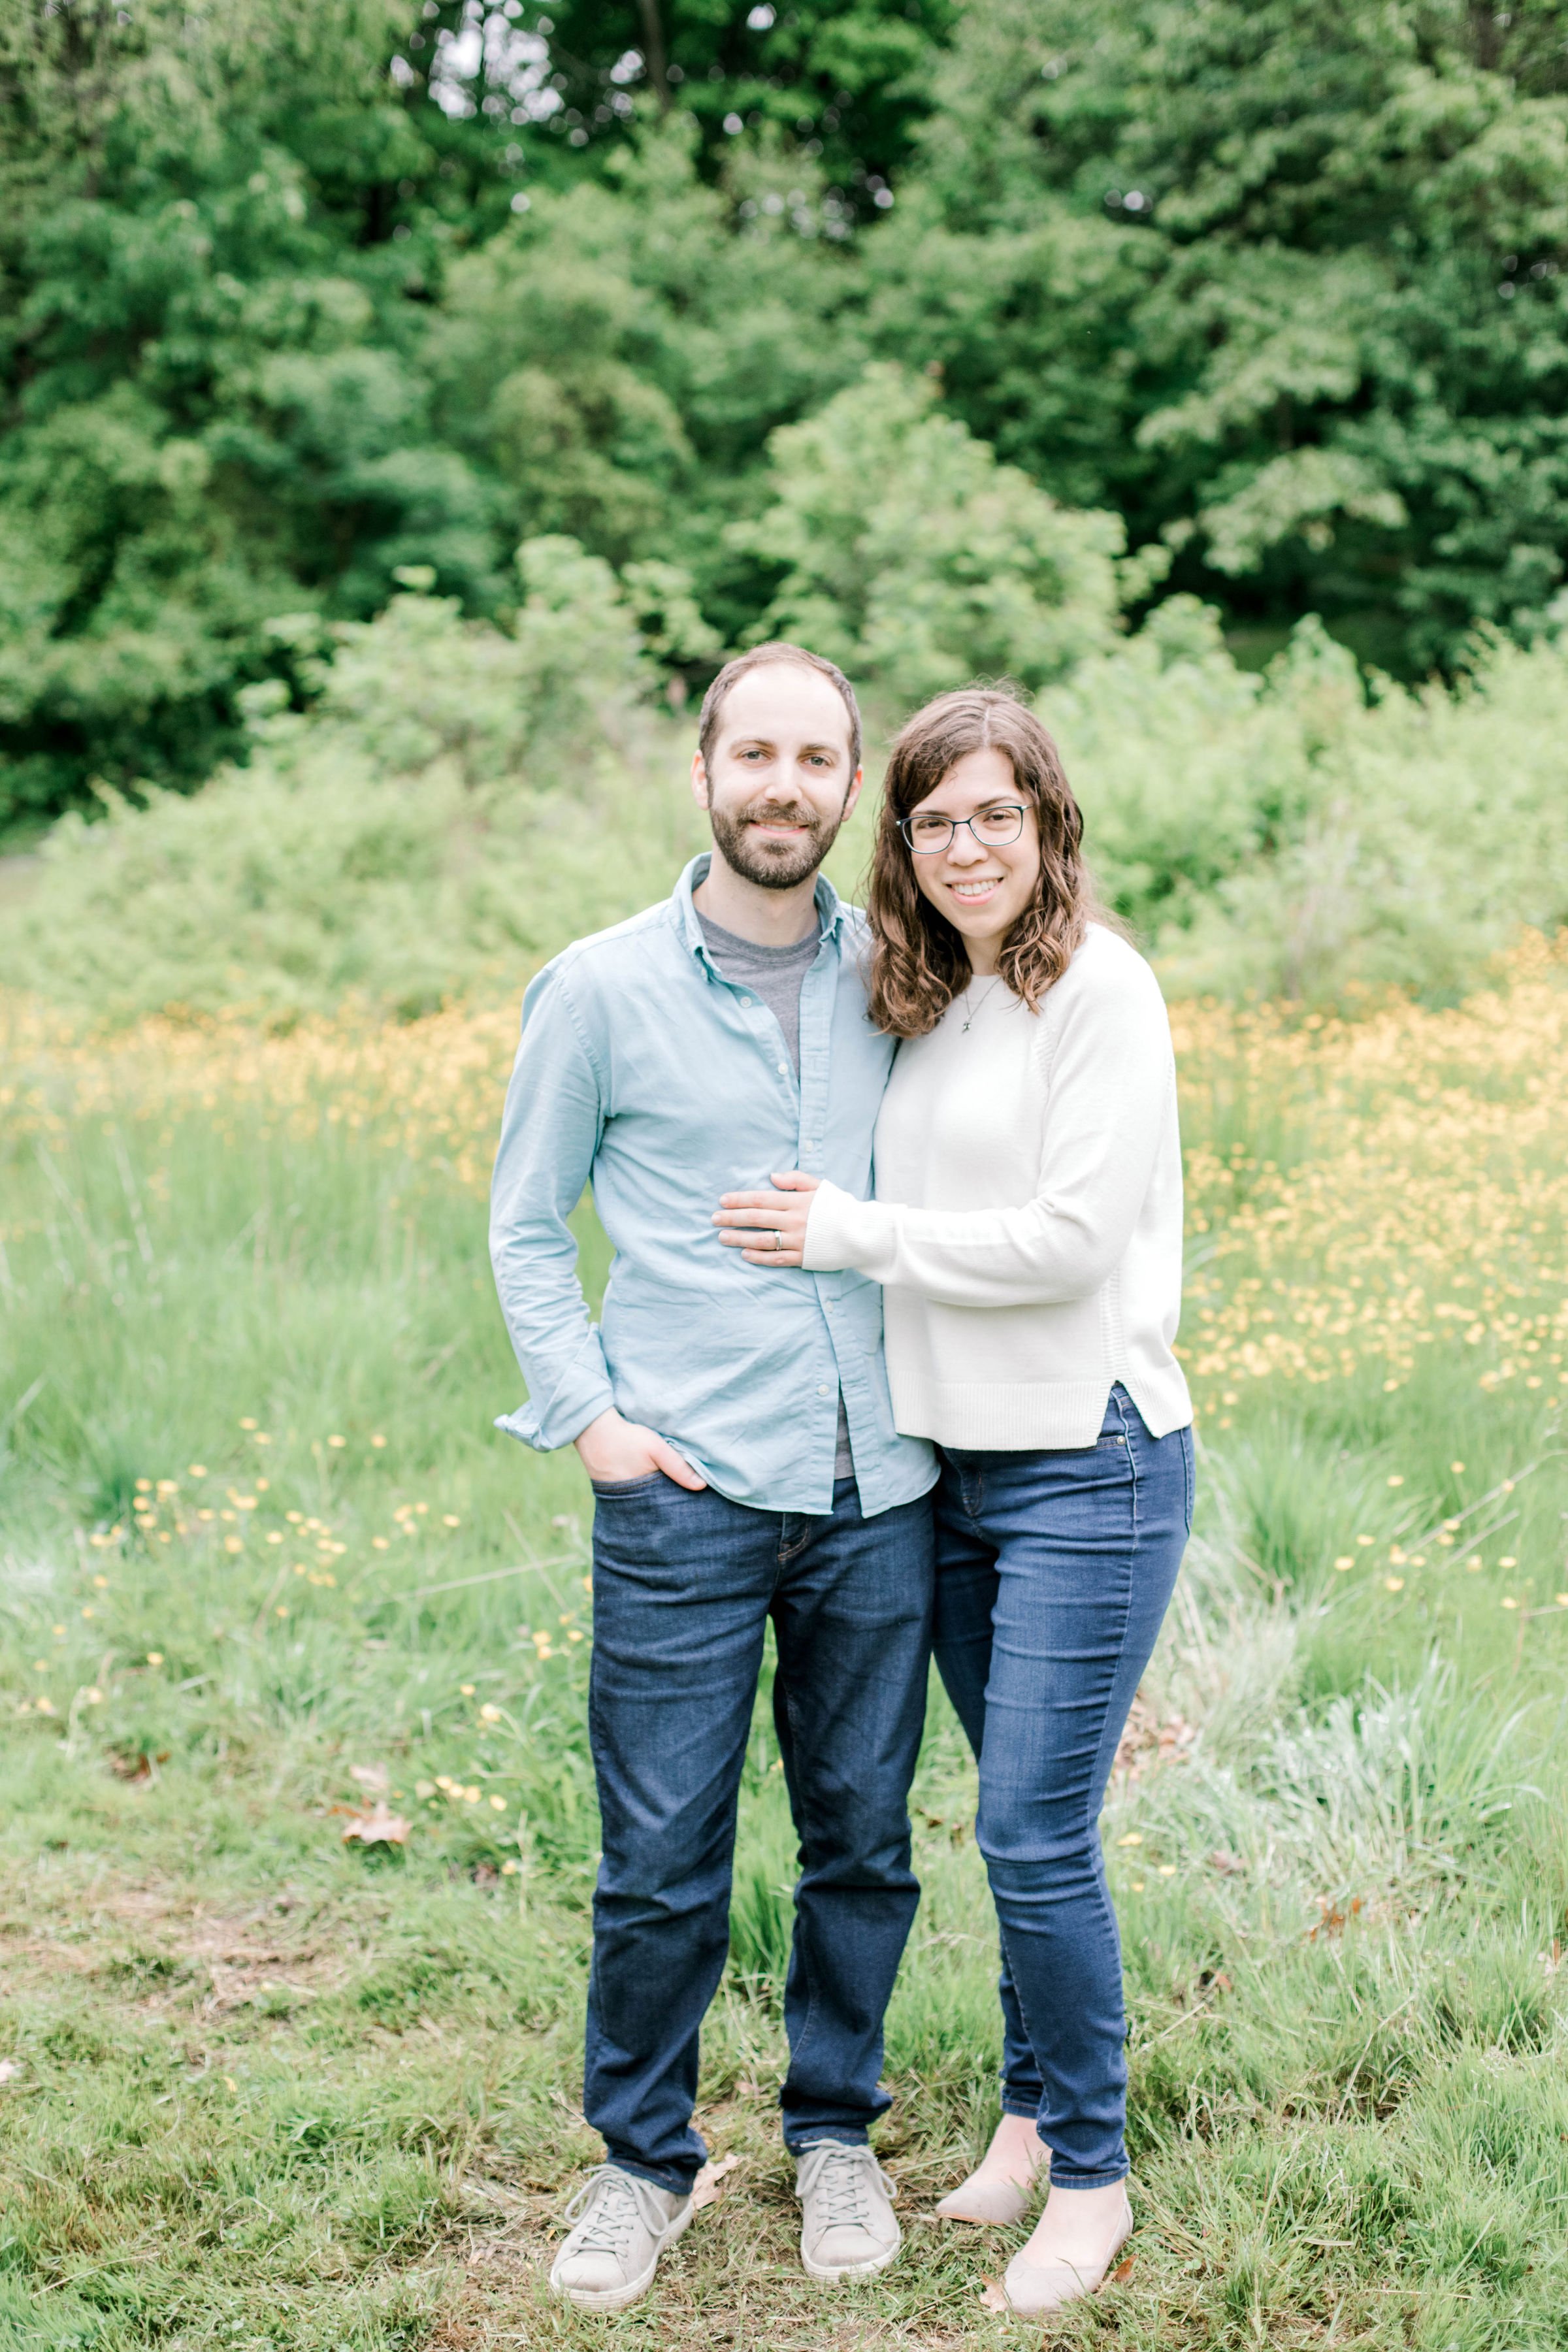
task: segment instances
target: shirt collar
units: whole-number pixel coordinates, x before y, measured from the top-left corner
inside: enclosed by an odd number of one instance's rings
[[[706,877],[711,865],[711,852],[701,852],[691,860],[679,877],[671,902],[677,924],[687,949],[700,958],[706,959],[706,947],[692,897]],[[821,937],[825,940],[838,934],[844,919],[844,907],[831,883],[819,871],[814,894]]]

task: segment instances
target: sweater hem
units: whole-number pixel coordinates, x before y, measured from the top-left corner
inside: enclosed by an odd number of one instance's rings
[[[1023,1384],[955,1383],[913,1380],[889,1365],[895,1423],[900,1433],[960,1451],[1001,1452],[1066,1450],[1093,1445],[1100,1432],[1111,1387],[1120,1379],[1152,1436],[1158,1439],[1191,1423],[1193,1413],[1183,1376],[1148,1381],[1125,1372],[1088,1380]]]

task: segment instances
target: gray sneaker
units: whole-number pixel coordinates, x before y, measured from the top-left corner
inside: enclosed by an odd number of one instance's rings
[[[640,2297],[651,2284],[662,2252],[681,2234],[691,2216],[691,2196],[666,2190],[652,2182],[606,2163],[595,2170],[566,2209],[565,2220],[575,2224],[559,2250],[550,2274],[550,2285],[575,2306],[591,2312],[608,2313],[622,2309]]]
[[[897,2187],[880,2169],[869,2147],[826,2141],[811,2145],[799,2158],[795,2194],[803,2208],[801,2251],[805,2269],[813,2278],[835,2283],[878,2273],[894,2260],[900,2243],[900,2231],[889,2203]]]

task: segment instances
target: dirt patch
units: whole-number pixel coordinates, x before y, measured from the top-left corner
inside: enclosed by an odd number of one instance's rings
[[[7,1972],[97,1977],[118,1995],[145,2008],[190,2007],[194,1992],[203,2011],[216,2014],[276,1999],[282,2002],[310,2000],[343,1981],[351,1971],[344,1959],[310,1935],[290,1937],[273,1901],[238,1913],[212,1909],[173,1888],[143,1885],[97,1887],[82,1896],[58,1933],[36,1920],[13,1919],[6,1926],[19,1936],[7,1948]]]

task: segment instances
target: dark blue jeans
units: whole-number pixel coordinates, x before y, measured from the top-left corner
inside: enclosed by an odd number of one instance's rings
[[[937,1510],[936,1656],[942,1680],[979,1760],[978,1844],[985,1860],[1001,1929],[1005,2110],[1032,2116],[1052,2156],[1052,2181],[1088,2189],[1125,2175],[1125,2028],[1120,1942],[1097,1823],[1116,1747],[1170,1599],[1192,1520],[1194,1450],[1188,1429],[1154,1440],[1124,1390],[1113,1388],[1097,1444],[1081,1450],[1011,1453],[943,1452]]]
[[[683,1488],[658,1475],[595,1489],[590,1732],[603,1824],[585,2046],[584,2112],[616,2164],[671,2189],[686,2189],[707,2153],[692,2125],[701,2021],[724,1969],[738,1792],[769,1618],[776,1634],[774,1715],[802,1865],[784,2012],[792,2057],[781,2099],[785,2142],[794,2149],[822,2137],[859,2144],[889,2101],[879,2086],[883,2015],[918,1901],[906,1801],[921,1741],[930,1655],[932,1559],[930,1497],[864,1519],[853,1478],[838,1481],[830,1515],[774,1514]]]

